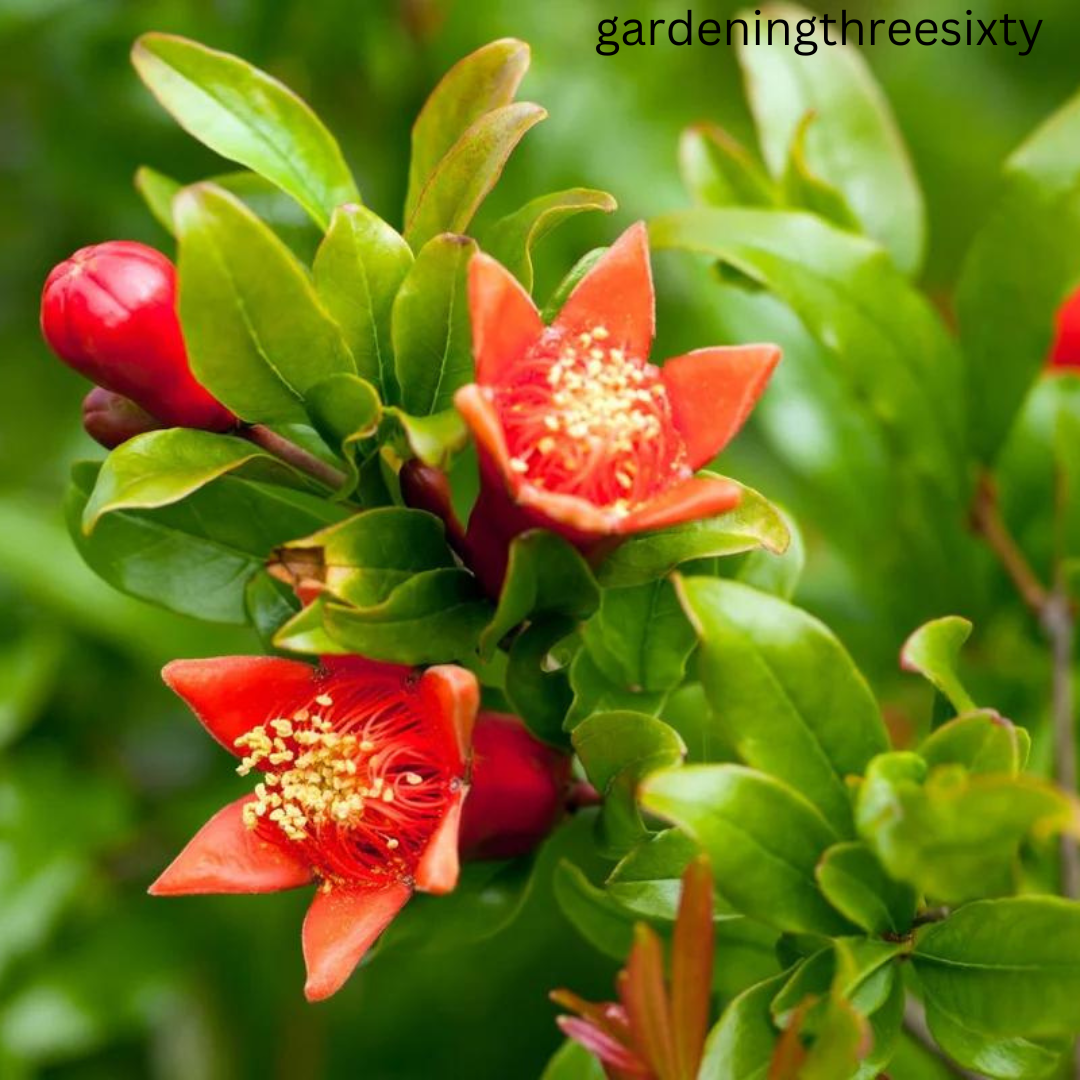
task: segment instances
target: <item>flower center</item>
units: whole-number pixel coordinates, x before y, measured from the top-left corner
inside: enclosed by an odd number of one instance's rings
[[[642,359],[607,345],[609,333],[602,325],[573,336],[552,327],[515,368],[509,382],[494,392],[511,459],[509,466],[538,488],[584,498],[594,505],[624,513],[690,475],[683,441],[673,422],[669,399],[658,368]]]
[[[237,772],[244,776],[257,769],[263,774],[242,814],[246,826],[271,840],[300,844],[317,873],[328,883],[410,876],[438,824],[457,781],[448,775],[437,748],[426,732],[423,718],[402,698],[379,702],[343,702],[340,709],[329,695],[323,693],[307,705],[255,727],[236,740],[236,747],[245,753]]]

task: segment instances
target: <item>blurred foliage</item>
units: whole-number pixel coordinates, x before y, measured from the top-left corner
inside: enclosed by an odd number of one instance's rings
[[[710,119],[750,143],[750,124],[732,55],[724,48],[636,48],[602,59],[595,51],[597,21],[611,14],[600,2],[524,3],[508,0],[0,0],[0,353],[3,363],[0,425],[0,790],[0,1076],[69,1078],[261,1076],[399,1078],[537,1075],[559,1038],[544,993],[559,984],[593,996],[610,984],[611,966],[584,949],[551,900],[550,875],[541,877],[514,934],[446,951],[387,949],[329,1005],[310,1010],[300,1000],[299,896],[149,902],[144,886],[230,790],[223,762],[156,677],[163,660],[258,648],[250,634],[197,624],[117,596],[84,569],[61,526],[59,504],[68,461],[92,451],[77,422],[83,383],[46,355],[36,328],[37,294],[48,268],[76,247],[115,236],[167,244],[131,186],[134,169],[145,162],[183,180],[215,171],[220,163],[177,130],[140,85],[126,59],[132,40],[146,29],[173,31],[243,55],[284,79],[315,106],[339,137],[370,207],[395,220],[406,185],[408,125],[436,78],[457,58],[490,39],[512,34],[533,44],[534,65],[524,88],[552,118],[524,144],[483,214],[491,222],[540,191],[584,185],[612,191],[620,202],[619,222],[584,214],[542,247],[537,263],[538,295],[545,295],[582,252],[611,238],[621,224],[687,204],[675,164],[679,132],[690,122]],[[1021,1],[1009,13],[1046,20],[1034,54],[1022,59],[1013,49],[868,48],[897,114],[926,192],[931,233],[924,283],[947,311],[962,253],[991,205],[1001,160],[1039,120],[1075,89],[1074,49],[1080,10],[1063,0]],[[1047,666],[1014,606],[982,630],[969,653],[975,696],[1029,722]],[[711,283],[677,258],[663,257],[659,355],[674,355],[716,338]],[[806,606],[826,605],[848,640],[867,617],[823,538],[807,529]],[[888,666],[910,626],[886,626],[875,639],[848,642],[898,704],[919,690],[895,690]],[[741,441],[737,476],[772,491],[774,466],[751,432]],[[850,14],[903,15],[902,4],[850,1]],[[640,1],[633,15],[681,16],[686,5]],[[734,15],[735,5],[695,5],[697,17]],[[574,846],[578,829],[558,841]]]

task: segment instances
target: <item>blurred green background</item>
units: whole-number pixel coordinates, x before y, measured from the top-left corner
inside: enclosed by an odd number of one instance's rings
[[[83,569],[59,522],[69,461],[97,454],[78,426],[83,382],[49,357],[36,332],[38,293],[48,269],[78,246],[120,236],[167,245],[130,184],[135,167],[145,162],[185,180],[214,171],[218,163],[172,124],[139,84],[126,59],[131,42],[143,29],[171,30],[241,54],[285,80],[315,106],[339,137],[369,205],[395,223],[403,197],[410,121],[439,75],[457,58],[490,39],[513,34],[532,43],[534,61],[522,95],[546,106],[551,118],[525,140],[484,214],[494,217],[547,190],[581,184],[607,189],[621,202],[618,222],[578,218],[544,245],[539,263],[541,293],[583,252],[634,219],[685,204],[676,166],[677,135],[687,123],[707,117],[752,141],[733,57],[726,48],[625,48],[611,59],[594,52],[600,17],[681,17],[686,3],[619,4],[568,0],[0,0],[0,682],[0,1076],[76,1078],[354,1077],[358,1078],[535,1077],[559,1040],[545,991],[563,984],[596,996],[607,992],[613,967],[591,954],[557,913],[542,874],[515,929],[475,946],[443,948],[425,907],[413,917],[413,946],[385,950],[329,1004],[314,1009],[303,1004],[299,932],[305,896],[150,901],[144,888],[213,808],[242,790],[227,762],[161,684],[157,672],[167,658],[256,649],[246,634],[189,622],[115,595]],[[1005,48],[868,48],[909,142],[929,202],[932,248],[924,283],[945,307],[963,250],[989,205],[1003,155],[1076,88],[1080,6],[1061,0],[1009,4],[1009,15],[1045,22],[1030,57]],[[660,263],[662,352],[712,343],[708,285],[668,257]],[[954,6],[850,1],[848,13],[879,17],[963,16],[964,3]],[[698,2],[694,19],[733,16],[735,6]],[[1005,11],[976,3],[975,16],[998,17]]]

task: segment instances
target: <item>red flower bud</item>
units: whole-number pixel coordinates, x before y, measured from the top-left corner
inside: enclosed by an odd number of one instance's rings
[[[139,434],[162,428],[160,422],[131,400],[101,387],[95,387],[84,399],[82,408],[83,426],[89,436],[105,448],[110,450]]]
[[[224,431],[236,425],[238,419],[196,381],[189,364],[176,310],[176,271],[169,259],[154,249],[135,242],[113,241],[82,249],[54,268],[48,277],[42,295],[41,328],[47,343],[64,362],[102,387],[130,399],[166,425]]]
[[[536,739],[517,717],[489,712],[479,715],[473,734],[473,760],[470,790],[463,807],[459,850],[464,859],[503,859],[527,853],[543,840],[563,815],[569,789],[571,759],[568,755]]]
[[[1058,310],[1056,318],[1056,333],[1050,355],[1050,366],[1056,368],[1080,368],[1080,289],[1076,289],[1066,300]]]

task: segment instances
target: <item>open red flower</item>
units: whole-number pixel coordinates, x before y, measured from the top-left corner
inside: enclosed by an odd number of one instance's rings
[[[707,860],[701,855],[689,864],[682,877],[682,891],[671,951],[670,985],[665,981],[663,947],[657,934],[644,923],[637,925],[628,962],[617,978],[619,1002],[591,1003],[564,989],[553,993],[552,1000],[578,1015],[558,1017],[560,1029],[598,1058],[609,1080],[696,1080],[702,1059],[709,1021],[713,956],[713,901],[712,880]]]
[[[779,349],[770,345],[700,349],[656,366],[648,362],[654,331],[654,297],[645,226],[639,222],[623,234],[576,286],[552,325],[546,327],[528,294],[498,262],[480,253],[470,263],[469,292],[477,382],[459,389],[454,402],[475,436],[481,460],[481,492],[468,526],[468,546],[498,565],[482,567],[485,578],[496,581],[503,575],[498,553],[515,534],[536,526],[559,532],[587,554],[608,550],[615,538],[725,512],[738,502],[740,488],[726,480],[693,475],[728,443],[745,420],[779,359]]]
[[[303,950],[307,968],[306,997],[319,1001],[335,992],[416,889],[434,894],[452,891],[458,878],[458,834],[472,729],[478,706],[478,686],[472,673],[450,665],[422,671],[350,657],[329,657],[318,670],[298,661],[264,657],[228,657],[171,662],[163,672],[166,683],[188,703],[213,737],[242,759],[238,772],[260,776],[253,793],[226,806],[207,823],[151,887],[152,895],[271,892],[316,882],[318,886],[303,925]]]

